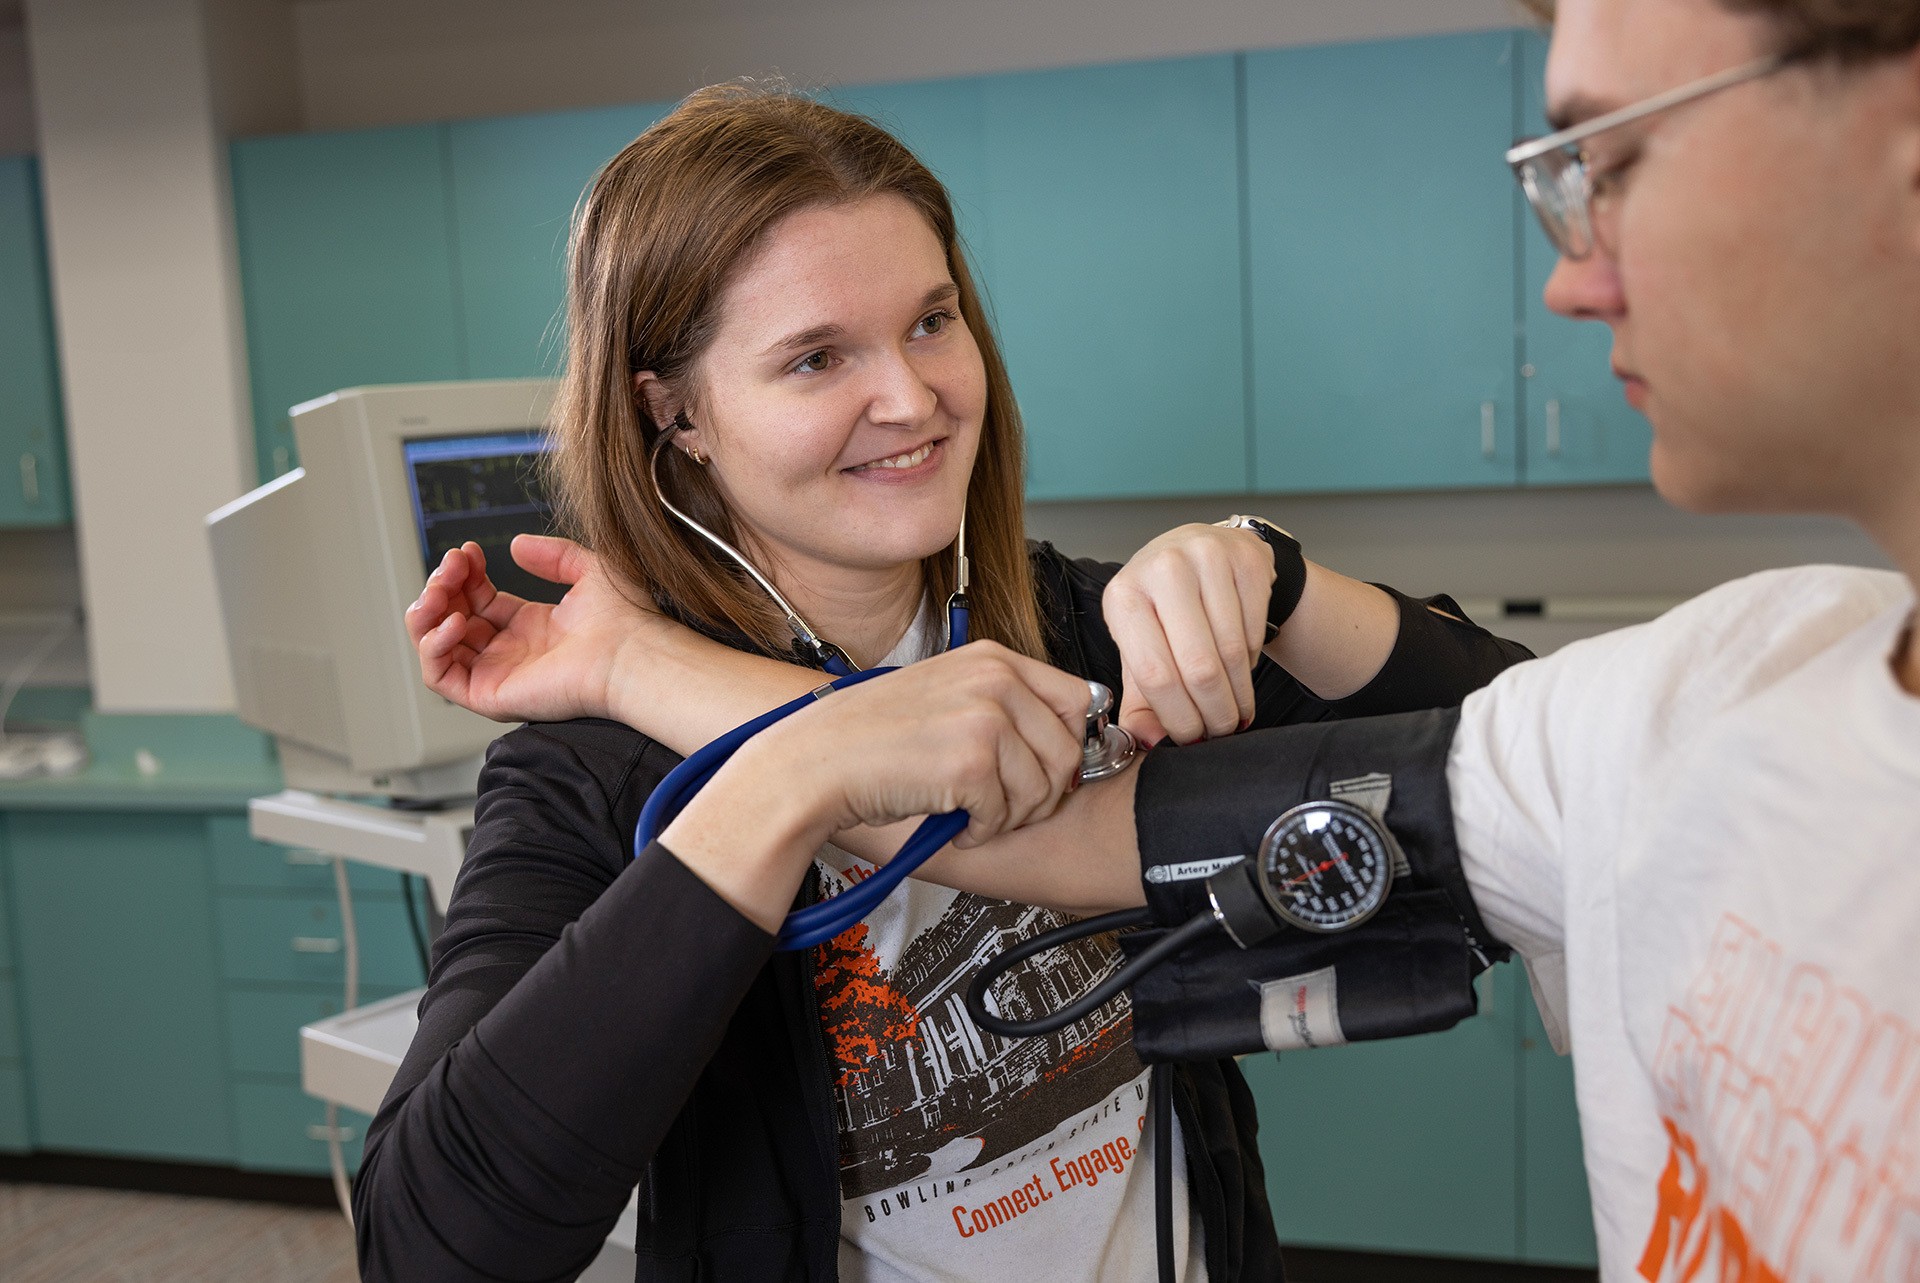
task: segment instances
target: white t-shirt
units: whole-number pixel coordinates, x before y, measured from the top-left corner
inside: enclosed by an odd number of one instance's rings
[[[1525,956],[1543,1015],[1562,1049],[1570,1042],[1604,1280],[1868,1283],[1920,1279],[1920,700],[1899,687],[1890,663],[1914,611],[1908,582],[1890,573],[1820,566],[1758,575],[1716,589],[1648,625],[1603,636],[1511,671],[1466,701],[1448,770],[1467,881],[1490,927]]]
[[[843,1283],[965,1283],[1034,1278],[1056,1283],[1141,1280],[1156,1277],[1151,1137],[1145,1137],[1148,1075],[1132,1049],[1130,1004],[1124,996],[1074,1025],[1044,1037],[1008,1042],[978,1029],[964,1010],[964,992],[981,965],[1008,945],[1068,921],[1050,911],[968,895],[909,878],[865,920],[816,952],[816,990],[834,1086],[841,1149],[842,1231],[839,1271]],[[1121,956],[1109,940],[1096,938],[1044,954],[1018,968],[995,988],[1003,1013],[1028,1019],[1084,994],[1117,968]],[[1202,1235],[1190,1223],[1185,1165],[1176,1124],[1173,1143],[1175,1255],[1186,1283],[1205,1280]],[[834,893],[870,875],[875,867],[830,845],[817,858],[826,893]],[[881,664],[917,662],[938,645],[930,608]]]

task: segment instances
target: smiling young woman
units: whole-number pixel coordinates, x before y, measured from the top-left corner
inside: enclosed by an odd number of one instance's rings
[[[569,264],[568,362],[555,414],[555,489],[564,526],[597,551],[619,582],[649,585],[657,603],[698,628],[745,637],[771,655],[789,655],[788,626],[765,594],[742,574],[715,574],[711,549],[670,515],[651,484],[648,462],[659,435],[680,415],[710,436],[714,459],[726,452],[727,425],[705,419],[715,387],[700,388],[696,360],[714,348],[715,330],[739,310],[715,305],[778,224],[792,216],[833,219],[855,205],[873,212],[869,229],[883,237],[855,242],[872,251],[893,243],[900,228],[932,245],[937,278],[929,295],[907,301],[900,334],[932,317],[965,332],[976,385],[967,460],[950,460],[966,508],[974,634],[1034,658],[1046,656],[1023,528],[1024,441],[1013,391],[964,256],[945,189],[905,147],[866,120],[796,96],[722,84],[701,90],[611,160],[581,201]],[[765,542],[765,532],[744,531],[716,473],[677,449],[662,460],[662,480],[693,518],[734,544]],[[942,601],[955,587],[957,571],[950,530],[916,557],[929,597]],[[805,280],[807,246],[794,246],[782,264],[781,287]],[[806,331],[772,338],[795,364],[815,358],[786,344]],[[635,401],[636,379],[654,385],[647,415]],[[828,523],[842,518],[828,509],[814,514]]]
[[[986,958],[1065,919],[1030,902],[1034,870],[1067,871],[1057,828],[1117,780],[1071,789],[1091,679],[1123,692],[1178,738],[1454,702],[1523,654],[1457,617],[1312,565],[1286,533],[1195,524],[1161,537],[1123,570],[1024,540],[1020,417],[939,182],[875,124],[798,96],[731,86],[699,91],[610,162],[580,204],[571,254],[568,367],[557,408],[554,492],[578,544],[516,543],[521,564],[573,585],[555,608],[496,593],[475,547],[450,552],[407,617],[428,682],[445,696],[520,726],[490,749],[468,853],[436,951],[417,1036],[369,1133],[356,1201],[365,1278],[551,1277],[589,1257],[639,1182],[641,1278],[866,1280],[1143,1277],[1154,1258],[1151,1167],[1135,1161],[1054,1194],[986,1235],[953,1215],[1045,1186],[1043,1155],[1112,1151],[1140,1141],[1147,1079],[1122,1001],[1046,1038],[1007,1043],[973,1028],[960,997]],[[1188,1283],[1279,1278],[1279,1249],[1260,1174],[1250,1093],[1231,1059],[1173,1070],[1181,1110],[1162,1143],[1184,1156],[1169,1184],[1179,1273]],[[651,845],[634,852],[635,820],[680,753],[819,684],[760,582],[674,515],[669,502],[734,546],[816,630],[860,664],[905,667],[810,706],[747,744]],[[792,906],[862,881],[900,846],[899,821],[957,808],[973,825],[858,924],[818,950],[774,953],[772,933]],[[1058,951],[1007,983],[1008,1002],[1085,993],[1118,966],[1118,947],[1106,936]],[[964,519],[974,644],[943,650],[934,607],[952,591]],[[1113,849],[1131,832],[1093,829],[1082,812],[1074,835]],[[1011,873],[1028,877],[1018,902],[995,887]],[[1275,599],[1291,610],[1262,647]],[[1273,586],[1291,544],[1288,592]]]

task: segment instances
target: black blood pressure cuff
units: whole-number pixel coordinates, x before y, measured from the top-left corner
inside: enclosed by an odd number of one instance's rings
[[[1324,935],[1286,927],[1250,949],[1242,949],[1223,931],[1211,932],[1133,986],[1134,1040],[1144,1061],[1189,1060],[1408,1035],[1446,1028],[1476,1011],[1473,976],[1510,952],[1490,935],[1471,898],[1458,857],[1445,769],[1458,714],[1457,708],[1282,727],[1196,745],[1154,749],[1140,763],[1135,806],[1145,894],[1157,928],[1120,937],[1129,956],[1151,946],[1165,930],[1214,911],[1206,888],[1210,876],[1255,853],[1272,820],[1301,802],[1340,796],[1386,798],[1382,818],[1408,860],[1380,911],[1354,930]]]

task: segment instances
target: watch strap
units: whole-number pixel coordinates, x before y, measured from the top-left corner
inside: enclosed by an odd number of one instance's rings
[[[1266,640],[1270,642],[1295,611],[1304,592],[1307,574],[1302,545],[1290,533],[1266,519],[1255,516],[1236,514],[1218,525],[1229,528],[1250,530],[1269,546],[1273,556],[1275,577],[1270,593],[1267,615],[1268,633]]]

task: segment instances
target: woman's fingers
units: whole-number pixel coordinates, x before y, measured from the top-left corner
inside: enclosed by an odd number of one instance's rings
[[[545,580],[570,586],[576,583],[590,571],[594,562],[592,554],[574,541],[555,536],[524,534],[514,537],[509,550],[513,561],[523,569]]]
[[[1209,733],[1215,735],[1231,734],[1252,721],[1256,707],[1251,674],[1257,644],[1249,646],[1249,627],[1232,560],[1223,556],[1208,559],[1199,566],[1199,594],[1212,634],[1212,656],[1226,675],[1233,702],[1234,725],[1221,727],[1209,716]],[[1264,629],[1264,605],[1262,609],[1262,633]]]
[[[1205,719],[1192,700],[1182,679],[1159,610],[1159,603],[1131,586],[1117,583],[1105,595],[1104,610],[1128,676],[1122,707],[1129,712],[1143,704],[1150,709],[1169,737],[1180,743],[1198,740],[1205,731]]]
[[[1172,680],[1178,683],[1186,703],[1198,714],[1201,735],[1212,738],[1235,732],[1242,718],[1226,656],[1222,655],[1217,622],[1206,607],[1204,580],[1190,568],[1155,596],[1155,613],[1162,626],[1173,669]],[[1240,650],[1238,619],[1231,624],[1231,649]]]
[[[1169,733],[1154,711],[1132,676],[1124,656],[1121,667],[1122,694],[1119,708],[1113,720],[1136,738],[1142,745],[1151,746],[1169,738]]]

